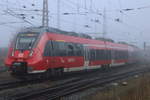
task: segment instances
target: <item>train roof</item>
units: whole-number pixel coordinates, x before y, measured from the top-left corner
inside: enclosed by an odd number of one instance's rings
[[[111,39],[107,38],[97,37],[94,39],[99,40],[110,42],[114,43],[115,41]]]
[[[66,31],[55,28],[51,27],[47,28],[39,27],[30,27],[28,28],[22,29],[20,32],[20,33],[25,32],[33,32],[40,33],[47,32],[51,32],[55,33],[68,35],[72,36],[81,37],[85,38],[92,39],[92,37],[86,34],[81,33],[79,34],[80,33]]]
[[[93,38],[89,35],[82,33],[78,33],[71,31],[66,31],[51,27],[47,28],[39,27],[29,27],[20,31],[23,32],[33,32],[40,33],[47,32],[51,32],[61,34],[68,35],[72,36],[85,38],[90,39],[91,39]],[[98,37],[94,38],[96,40],[106,41],[114,43],[114,40],[106,38]]]
[[[92,39],[92,37],[88,35],[83,33],[79,33],[66,31],[51,27],[46,28],[42,27],[29,27],[24,29],[23,28],[20,32],[20,33],[24,32],[22,33],[27,32],[34,32],[38,34],[39,32],[39,34],[44,32],[48,32],[53,33],[62,34],[70,36],[81,37],[81,38]],[[106,41],[111,43],[115,43],[114,40],[100,37],[98,37],[93,40],[95,40]],[[138,47],[135,46],[124,42],[121,42],[117,43],[117,44],[129,46],[136,48]]]

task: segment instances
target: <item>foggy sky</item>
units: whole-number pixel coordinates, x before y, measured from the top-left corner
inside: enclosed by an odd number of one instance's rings
[[[102,14],[103,15],[104,15],[104,9],[105,7],[106,15],[106,25],[106,37],[111,38],[117,41],[126,41],[130,43],[135,44],[141,47],[142,47],[144,41],[148,43],[150,46],[150,22],[150,12],[150,8],[147,8],[139,10],[136,9],[131,11],[123,11],[123,13],[118,12],[120,9],[135,8],[143,7],[148,6],[150,7],[150,3],[149,0],[87,0],[85,5],[85,0],[60,0],[60,9],[61,7],[60,14],[60,28],[64,30],[80,32],[93,34],[96,36],[102,36],[103,28],[103,16],[97,15],[96,13],[94,14],[93,12],[97,12]],[[20,28],[33,26],[29,24],[18,18],[16,18],[6,13],[8,10],[12,10],[16,14],[26,14],[26,20],[34,24],[32,25],[35,26],[41,26],[42,12],[40,11],[36,12],[30,10],[37,9],[42,10],[42,0],[0,0],[0,15],[1,13],[0,20],[0,47],[7,47],[11,38]],[[49,26],[52,27],[56,27],[57,29],[57,0],[49,0]],[[97,19],[101,22],[99,24],[95,23],[91,20],[93,20]],[[71,15],[62,15],[62,13],[67,13],[65,12],[71,13],[75,13]],[[116,22],[115,19],[116,19],[119,18],[120,22]],[[89,12],[85,15],[81,14],[84,12]],[[89,28],[84,27],[84,25],[89,25]],[[34,15],[34,19],[30,18]],[[32,6],[33,3],[36,6]],[[91,6],[91,1],[92,1],[92,5]],[[28,10],[30,11],[25,11]]]

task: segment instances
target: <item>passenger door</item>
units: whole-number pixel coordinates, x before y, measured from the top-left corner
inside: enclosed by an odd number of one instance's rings
[[[52,62],[52,53],[53,55],[52,49],[52,45],[51,41],[48,41],[45,46],[44,52],[43,57],[44,55],[44,60],[46,65],[44,65],[48,67],[46,68],[50,68],[52,65],[51,66]]]
[[[84,66],[86,69],[89,65],[89,48],[86,47],[88,46],[84,46]]]

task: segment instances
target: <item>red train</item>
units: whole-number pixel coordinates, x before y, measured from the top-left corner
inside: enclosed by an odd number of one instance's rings
[[[107,67],[111,67],[125,64],[135,62],[138,49],[136,47],[124,44],[115,43],[106,41],[92,39],[90,36],[83,34],[79,34],[72,32],[67,32],[59,30],[54,28],[49,28],[47,29],[40,27],[36,28],[29,28],[25,29],[18,33],[11,45],[9,49],[8,56],[6,59],[5,63],[9,68],[12,73],[16,75],[21,75],[39,73],[46,73],[46,75],[60,75],[64,72],[69,71],[74,71],[88,69],[93,69],[102,67],[103,68]]]

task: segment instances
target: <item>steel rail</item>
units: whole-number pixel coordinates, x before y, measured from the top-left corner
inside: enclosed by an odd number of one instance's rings
[[[121,72],[112,74],[112,73],[110,74],[106,73],[100,76],[94,77],[95,78],[91,77],[88,77],[88,79],[82,78],[80,80],[72,82],[65,84],[58,85],[54,87],[47,88],[39,91],[35,91],[31,93],[25,94],[19,94],[11,96],[9,97],[12,98],[14,99],[12,100],[16,100],[29,99],[34,98],[38,96],[39,97],[45,97],[49,99],[53,99],[60,98],[60,97],[68,95],[72,93],[77,92],[84,89],[98,85],[108,84],[108,83],[118,80],[128,77],[132,76],[136,74],[144,73],[150,71],[150,69],[141,69],[140,67],[140,69],[129,71]]]

